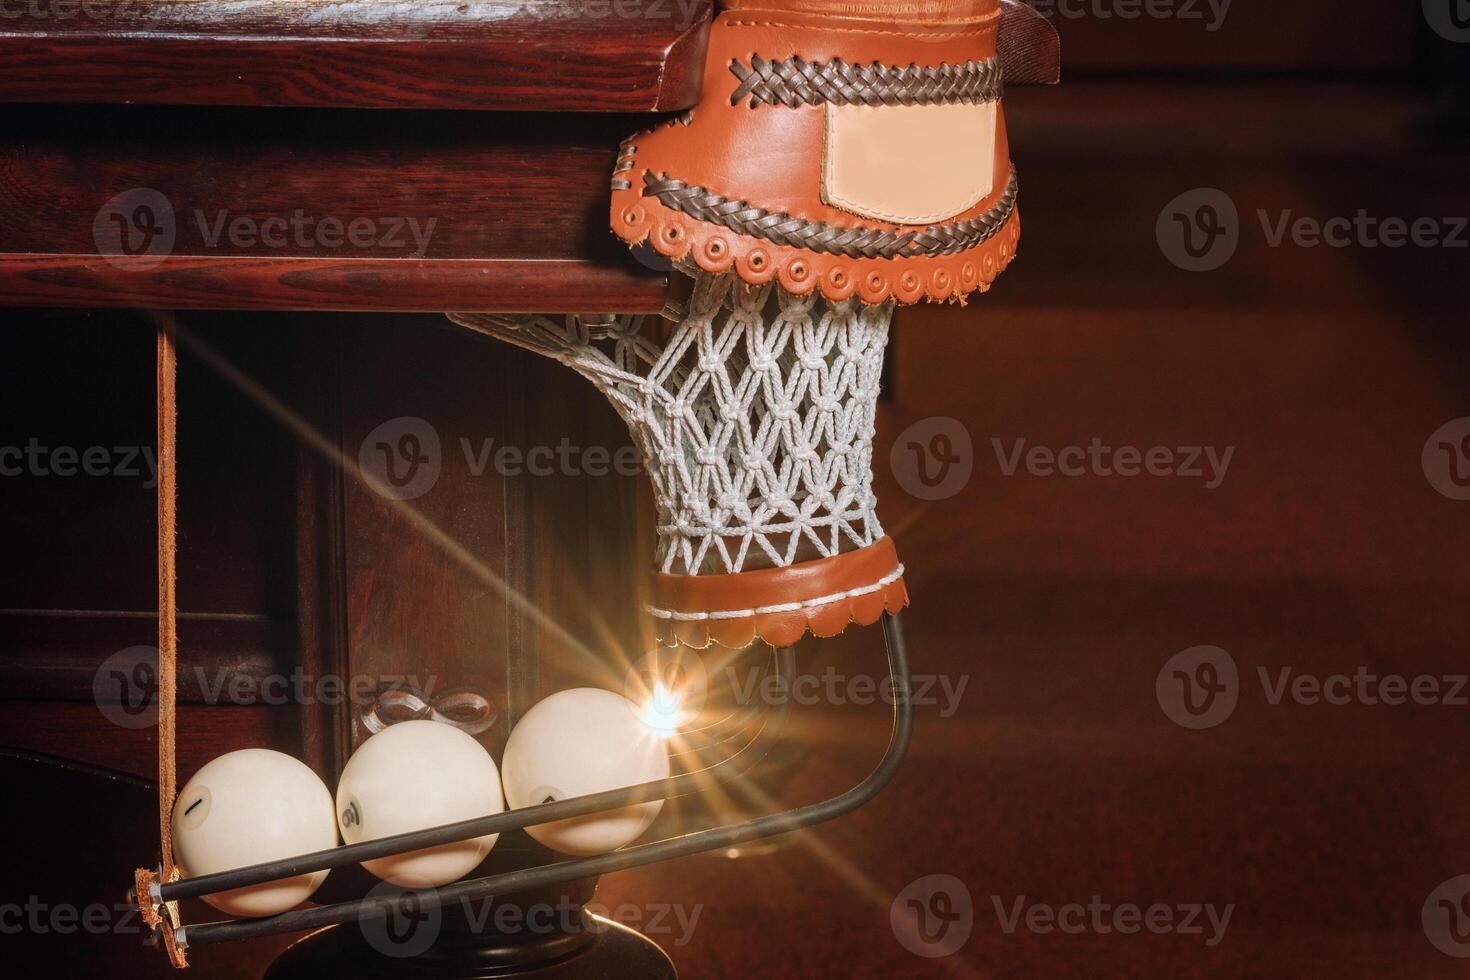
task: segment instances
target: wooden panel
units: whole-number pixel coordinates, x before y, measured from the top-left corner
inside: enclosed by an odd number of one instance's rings
[[[387,3],[377,0],[80,0],[65,4],[16,4],[0,23],[0,101],[585,111],[652,111],[686,109],[697,97],[712,0],[432,0],[416,3]]]
[[[30,611],[0,610],[0,676],[23,679],[26,697],[87,702],[94,698],[94,680],[111,657],[127,649],[157,644],[157,616],[150,613],[133,615],[70,611]],[[262,692],[268,698],[275,678],[287,679],[292,668],[288,656],[293,642],[290,627],[259,615],[211,616],[185,613],[180,615],[179,700],[183,703],[252,703]],[[143,689],[132,692],[136,697],[156,695],[156,680],[150,670]]]
[[[659,310],[665,293],[666,275],[635,260],[608,230],[608,183],[620,139],[644,122],[627,116],[477,116],[401,113],[329,113],[292,110],[95,107],[58,114],[53,108],[9,107],[0,111],[0,258],[0,303],[108,307],[389,310]]]
[[[638,525],[637,490],[648,481],[632,471],[642,468],[626,426],[605,398],[592,391],[587,380],[557,364],[545,362],[538,366],[535,396],[527,405],[524,446],[560,446],[565,439],[572,465],[522,476],[511,487],[528,497],[527,566],[532,595],[546,619],[529,624],[528,643],[543,653],[534,676],[528,676],[517,707],[522,711],[539,699],[564,688],[590,686],[620,690],[624,665],[636,661],[646,649],[641,629],[652,629],[641,611],[640,592],[653,563],[654,530]]]
[[[498,753],[515,717],[541,695],[542,665],[551,662],[578,667],[583,680],[618,683],[620,654],[637,644],[634,586],[648,562],[647,547],[628,548],[634,478],[601,472],[628,436],[609,405],[584,381],[561,365],[466,331],[417,329],[406,319],[355,326],[344,348],[342,450],[349,459],[370,461],[380,479],[393,467],[410,499],[393,502],[350,478],[344,488],[349,671],[354,676],[417,674],[439,691],[468,685],[490,699],[500,720],[482,739]],[[607,453],[594,476],[583,464],[593,445]]]
[[[155,781],[157,777],[157,744],[155,728],[131,729],[114,724],[93,704],[34,701],[7,701],[0,715],[0,746],[42,753],[95,765]],[[259,746],[296,755],[299,738],[295,711],[282,707],[222,707],[181,705],[178,712],[177,765],[181,783],[210,760],[228,751]]]
[[[0,332],[0,383],[7,408],[0,426],[0,529],[8,560],[0,565],[0,670],[8,680],[0,725],[0,746],[22,747],[151,776],[156,764],[153,730],[128,727],[148,717],[119,704],[141,705],[156,694],[156,676],[134,648],[156,644],[155,490],[151,464],[154,438],[154,337],[152,325],[135,315],[23,310],[5,315],[12,329]],[[330,663],[298,657],[297,649],[325,631],[298,627],[296,566],[301,507],[316,509],[317,498],[292,487],[300,481],[292,439],[255,402],[231,388],[185,349],[180,358],[180,699],[190,720],[180,735],[182,775],[223,751],[262,744],[298,751],[302,716],[325,707],[316,682],[338,672]],[[301,355],[308,330],[272,331],[260,319],[217,314],[190,326],[235,367],[269,390],[284,393],[330,390]],[[63,464],[65,452],[92,465]]]
[[[85,646],[115,632],[114,651],[147,638],[151,625],[127,618],[156,612],[156,550],[154,329],[137,315],[7,310],[0,336],[0,501],[0,535],[7,560],[0,563],[0,609],[100,611],[94,626],[56,623]],[[179,557],[181,611],[212,618],[186,621],[184,628],[202,639],[213,635],[235,652],[257,650],[272,633],[257,622],[290,624],[294,599],[290,579],[278,570],[293,559],[290,437],[263,412],[186,352],[179,359],[180,459]],[[292,366],[293,335],[217,314],[201,327],[212,346],[265,387],[280,390]]]
[[[302,670],[310,676],[347,677],[342,477],[339,467],[302,439],[295,444],[296,516],[297,649]],[[340,332],[328,317],[301,315],[294,331],[299,340],[295,390],[299,395],[297,414],[331,445],[340,438]],[[329,777],[337,775],[349,757],[350,733],[348,713],[338,705],[320,701],[301,707],[302,757],[311,767]]]
[[[518,438],[507,430],[508,404],[524,391],[528,380],[508,372],[514,350],[461,335],[439,318],[430,331],[407,319],[379,319],[359,327],[343,347],[341,452],[347,459],[361,463],[386,484],[404,476],[400,499],[385,497],[353,477],[344,481],[345,578],[349,671],[358,676],[413,675],[429,696],[456,687],[470,687],[489,699],[503,719],[506,674],[510,660],[524,651],[510,649],[508,604],[502,586],[524,592],[525,583],[512,558],[522,532],[507,511],[506,481],[491,468],[472,473],[461,447],[494,438],[496,445]],[[484,735],[488,745],[502,742],[507,733],[503,721]],[[359,742],[370,733],[354,720],[352,737]],[[457,549],[468,561],[456,560],[450,549]]]
[[[226,310],[565,312],[658,312],[667,296],[667,277],[647,274],[625,266],[566,260],[453,260],[257,258],[234,256],[174,256],[152,269],[131,272],[94,255],[0,255],[0,303],[33,306]]]
[[[311,450],[260,402],[225,380],[185,343],[181,360],[181,702],[219,705],[220,719],[249,720],[208,732],[191,766],[233,747],[282,742],[329,776],[344,760],[353,738],[348,707],[289,691],[281,704],[280,684],[418,674],[440,691],[464,684],[486,692],[506,719],[488,738],[503,739],[513,706],[523,709],[539,695],[538,654],[591,644],[608,662],[637,643],[632,585],[647,562],[647,540],[632,545],[631,477],[568,472],[503,474],[482,458],[485,447],[596,446],[610,459],[628,438],[611,408],[583,380],[561,366],[453,327],[440,316],[389,316],[219,314],[181,316],[181,326],[356,462],[373,431],[390,419],[413,416],[428,419],[442,438],[442,476],[432,491],[409,503],[512,590],[546,613],[544,621],[510,603],[494,583],[471,573],[383,499],[344,478],[336,463]],[[152,736],[113,726],[95,700],[94,682],[108,657],[155,641],[153,489],[146,475],[59,475],[37,471],[7,478],[0,527],[18,560],[5,566],[5,605],[0,607],[0,669],[30,706],[0,728],[0,742],[147,774],[153,758]],[[22,312],[4,347],[8,415],[0,446],[57,448],[152,446],[151,328],[135,315]],[[128,691],[132,701],[153,694],[151,688]]]

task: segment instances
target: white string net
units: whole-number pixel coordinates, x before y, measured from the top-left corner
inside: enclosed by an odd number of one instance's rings
[[[893,306],[792,295],[777,284],[750,286],[731,273],[718,275],[697,272],[687,311],[677,320],[638,316],[450,315],[455,322],[559,360],[589,379],[613,404],[628,426],[652,480],[658,513],[658,569],[672,575],[730,574],[831,557],[871,545],[884,536],[875,511],[872,468],[876,405]]]

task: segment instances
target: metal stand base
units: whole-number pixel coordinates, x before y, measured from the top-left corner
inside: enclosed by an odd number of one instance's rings
[[[365,980],[488,980],[492,978],[534,978],[538,980],[676,980],[677,974],[671,960],[654,942],[627,927],[578,910],[575,928],[550,935],[481,932],[452,934],[449,927],[420,953],[412,929],[393,935],[352,924],[330,927],[311,934],[289,947],[264,974],[264,980],[320,980],[325,977],[348,976]]]
[[[414,901],[383,916],[366,916],[312,933],[289,947],[265,973],[266,980],[318,980],[329,977],[351,977],[363,980],[486,980],[490,978],[536,978],[540,980],[592,980],[596,978],[641,978],[675,980],[676,973],[670,960],[657,945],[637,932],[584,911],[595,892],[596,879],[580,879],[513,895],[464,899],[433,907]],[[493,874],[542,866],[557,858],[519,830],[503,835],[480,873]],[[371,894],[385,899],[412,893],[379,883]]]

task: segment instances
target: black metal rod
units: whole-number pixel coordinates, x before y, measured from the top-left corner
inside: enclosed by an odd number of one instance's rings
[[[334,868],[546,823],[625,807],[630,805],[688,795],[710,780],[719,783],[731,781],[763,760],[778,739],[785,712],[773,714],[749,742],[731,756],[709,768],[643,784],[513,810],[436,827],[322,850],[317,852],[163,884],[159,889],[159,900],[167,903],[290,878],[320,870]],[[790,674],[795,657],[792,648],[776,649],[777,674]]]
[[[795,831],[840,817],[871,801],[891,782],[908,751],[913,725],[908,656],[900,624],[896,616],[885,616],[883,623],[894,693],[894,720],[889,745],[883,759],[864,781],[844,794],[813,805],[655,843],[641,845],[595,857],[557,863],[449,885],[437,889],[407,890],[400,894],[288,912],[268,919],[229,921],[187,927],[176,934],[181,946],[191,947],[306,930],[380,916],[410,908],[428,910],[455,902],[522,892],[585,877],[606,874]]]

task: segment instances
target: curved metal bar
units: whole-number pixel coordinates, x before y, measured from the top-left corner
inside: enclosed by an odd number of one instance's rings
[[[848,792],[820,803],[659,842],[640,845],[596,857],[563,862],[453,884],[439,888],[405,892],[401,894],[289,912],[272,918],[222,922],[188,927],[175,934],[179,946],[197,946],[324,927],[409,909],[428,910],[458,901],[515,893],[589,876],[600,875],[723,848],[756,839],[780,835],[838,818],[869,802],[891,782],[907,753],[913,726],[908,657],[898,617],[888,615],[883,620],[894,693],[894,721],[889,746],[882,760],[866,779]]]
[[[357,843],[227,871],[170,882],[157,887],[156,901],[171,902],[281,880],[320,870],[339,867],[550,822],[621,808],[629,805],[690,795],[707,782],[726,783],[759,764],[779,741],[788,707],[784,704],[770,714],[749,742],[717,764],[666,779],[514,810],[422,830]],[[793,670],[794,650],[790,648],[775,649],[777,675],[789,675]]]

